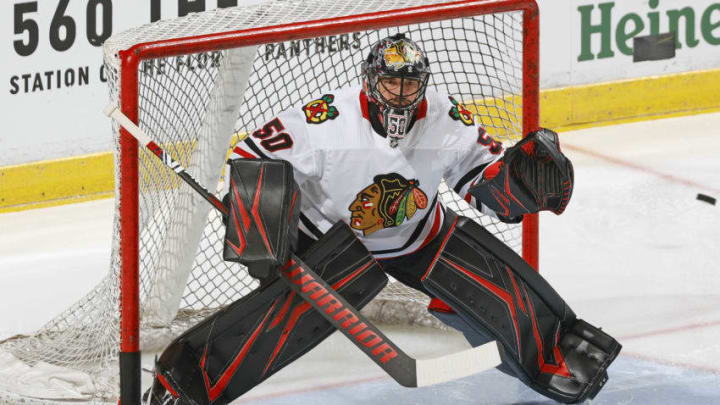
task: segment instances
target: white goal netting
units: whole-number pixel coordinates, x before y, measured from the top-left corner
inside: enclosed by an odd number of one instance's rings
[[[221,173],[232,140],[272,119],[279,111],[308,101],[327,91],[361,82],[360,65],[370,45],[385,36],[404,31],[427,52],[432,72],[429,86],[453,96],[477,115],[496,139],[510,144],[522,136],[523,47],[522,12],[510,11],[370,30],[348,25],[344,33],[264,43],[256,46],[185,54],[142,61],[138,70],[138,98],[139,126],[178,161],[209,190],[222,190]],[[138,185],[139,194],[140,254],[141,350],[158,352],[174,337],[200,319],[247,294],[258,285],[242,266],[222,261],[224,230],[220,216],[150,153],[140,147]],[[118,393],[119,301],[121,199],[116,197],[115,240],[112,252],[112,266],[103,282],[32,336],[19,336],[0,342],[0,372],[0,403],[116,402]],[[276,1],[245,7],[222,9],[147,25],[111,37],[104,46],[111,98],[117,102],[122,86],[119,52],[140,43],[199,36],[242,29],[281,25],[440,3],[432,0],[348,0]],[[426,297],[393,282],[366,310],[374,319],[385,322],[434,323],[425,314]],[[442,204],[480,222],[516,251],[521,247],[521,227],[505,225],[472,209],[444,184],[439,191]],[[116,152],[116,196],[122,183],[117,165],[122,158],[118,145]]]

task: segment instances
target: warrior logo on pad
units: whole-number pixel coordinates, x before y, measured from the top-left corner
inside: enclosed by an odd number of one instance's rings
[[[417,179],[408,180],[398,173],[390,173],[375,176],[372,183],[359,192],[349,207],[351,214],[350,226],[354,229],[363,231],[365,236],[382,229],[400,225],[407,219],[413,218],[418,209],[426,209],[428,202],[427,195],[419,187],[419,183]]]
[[[307,123],[319,124],[326,121],[328,119],[335,119],[339,114],[338,108],[329,105],[334,101],[334,96],[331,94],[325,94],[319,99],[311,101],[302,107],[302,109],[305,114]]]

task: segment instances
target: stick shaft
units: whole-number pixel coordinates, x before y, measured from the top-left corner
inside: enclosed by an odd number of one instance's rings
[[[224,215],[228,214],[227,209],[218,198],[199,183],[179,162],[175,160],[147,135],[133,122],[118,109],[115,105],[112,104],[104,109],[105,114],[115,120],[143,145],[144,145],[167,166],[176,173],[190,186],[200,194],[203,198],[209,202]]]

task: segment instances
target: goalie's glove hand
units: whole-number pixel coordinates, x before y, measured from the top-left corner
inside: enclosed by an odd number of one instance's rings
[[[507,149],[503,157],[485,170],[481,181],[469,189],[470,194],[497,213],[501,217],[514,217],[543,210],[549,210],[559,215],[564,211],[571,197],[574,183],[574,173],[572,163],[560,150],[558,135],[551,130],[542,128],[531,133],[515,145]]]

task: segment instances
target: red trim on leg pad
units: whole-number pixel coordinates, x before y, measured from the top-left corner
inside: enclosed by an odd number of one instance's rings
[[[503,160],[499,160],[497,161],[486,168],[483,173],[483,178],[487,180],[489,180],[495,178],[502,168],[504,164]]]
[[[157,374],[157,378],[158,380],[167,391],[169,393],[175,398],[179,398],[179,394],[177,392],[169,383],[165,377],[161,374]]]
[[[428,311],[435,311],[447,313],[455,313],[455,311],[448,305],[445,302],[438,298],[432,298],[427,308]]]

